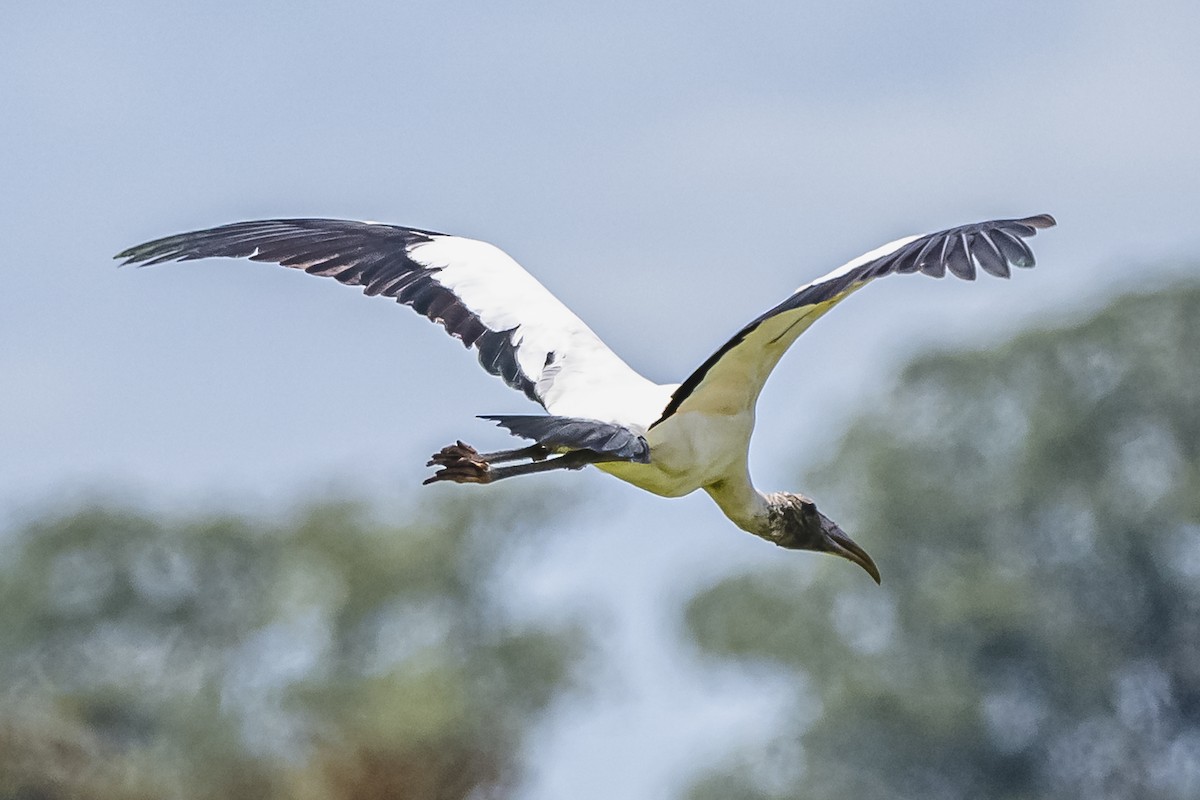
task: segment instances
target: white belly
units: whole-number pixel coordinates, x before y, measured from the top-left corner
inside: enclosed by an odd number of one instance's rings
[[[677,413],[649,431],[646,435],[650,448],[650,464],[615,462],[596,464],[598,468],[640,488],[661,496],[679,497],[701,488],[735,476],[745,476],[749,439],[754,423],[753,410],[737,415],[718,415],[696,412]]]

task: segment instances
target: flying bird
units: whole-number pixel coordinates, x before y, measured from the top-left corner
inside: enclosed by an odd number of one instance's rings
[[[328,219],[280,219],[242,222],[165,237],[127,249],[115,257],[130,265],[224,257],[269,262],[334,279],[409,306],[476,350],[482,367],[544,408],[546,415],[484,415],[531,445],[483,454],[459,440],[433,455],[428,465],[437,469],[425,482],[487,483],[515,476],[590,465],[659,496],[678,497],[703,488],[736,526],[783,548],[832,553],[859,565],[878,583],[880,574],[872,558],[804,494],[758,491],[749,477],[748,456],[757,399],[768,376],[792,343],[819,318],[871,280],[897,272],[975,279],[977,267],[996,277],[1009,278],[1011,266],[1029,268],[1036,262],[1025,239],[1056,223],[1045,214],[1018,219],[992,220],[899,239],[869,252],[807,284],[741,328],[681,383],[661,385],[644,378],[604,344],[593,331],[505,252],[486,242],[426,230],[377,223]]]

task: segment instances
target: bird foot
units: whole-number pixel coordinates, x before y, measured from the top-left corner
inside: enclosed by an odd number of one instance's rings
[[[426,466],[440,467],[435,474],[423,481],[423,486],[440,481],[452,481],[458,483],[473,483],[486,484],[492,480],[490,464],[472,447],[458,440],[456,444],[445,447],[433,455]]]

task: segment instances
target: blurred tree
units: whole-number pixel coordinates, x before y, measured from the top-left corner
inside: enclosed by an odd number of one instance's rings
[[[744,798],[1162,798],[1200,798],[1200,286],[1180,286],[1152,294],[1123,297],[1090,319],[1065,329],[1031,332],[992,350],[943,353],[917,359],[902,373],[889,397],[854,421],[834,457],[807,482],[823,507],[873,553],[885,577],[882,591],[832,558],[731,578],[694,598],[686,614],[691,633],[712,657],[773,661],[796,676],[795,720],[774,745],[696,783],[693,800]]]
[[[505,797],[514,784],[522,735],[539,711],[569,683],[570,667],[585,642],[581,625],[538,629],[512,621],[495,595],[502,546],[531,517],[548,518],[524,497],[521,510],[472,495],[471,501],[437,508],[435,514],[395,527],[379,523],[354,504],[315,506],[282,526],[236,517],[168,521],[143,513],[99,507],[34,521],[13,536],[15,553],[0,569],[0,798],[426,798]]]

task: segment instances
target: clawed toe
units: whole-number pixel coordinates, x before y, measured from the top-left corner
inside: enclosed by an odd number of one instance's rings
[[[442,481],[451,481],[459,483],[487,483],[491,481],[490,466],[474,448],[458,440],[456,444],[445,447],[433,455],[427,465],[439,467],[438,471],[432,476],[423,481],[423,486]]]
[[[459,483],[472,483],[485,484],[491,482],[491,476],[486,466],[479,468],[473,466],[469,468],[460,469],[447,467],[440,470],[422,482],[423,485],[429,485],[437,482],[448,481]]]
[[[457,441],[456,444],[445,447],[440,451],[432,456],[427,466],[456,464],[461,462],[484,463],[480,459],[478,451],[461,441]]]

